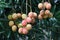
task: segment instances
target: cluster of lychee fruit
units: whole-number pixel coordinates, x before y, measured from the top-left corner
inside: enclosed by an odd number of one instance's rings
[[[29,30],[33,29],[32,28],[32,24],[35,23],[35,18],[37,18],[37,13],[33,12],[29,12],[27,16],[27,14],[15,13],[11,14],[13,15],[8,15],[8,19],[11,21],[9,21],[9,25],[14,33],[15,32],[18,30],[18,33],[23,34],[27,34]],[[13,20],[17,20],[19,18],[23,20],[19,23],[17,25],[16,22]]]
[[[11,21],[9,21],[9,25],[14,33],[16,31],[18,30],[18,33],[23,34],[27,34],[32,28],[32,24],[36,23],[35,22],[35,19],[38,17],[38,19],[44,19],[53,17],[53,15],[50,11],[51,7],[51,4],[47,2],[43,2],[45,3],[40,3],[38,4],[38,8],[41,9],[39,15],[37,17],[37,13],[36,12],[32,12],[32,11],[28,13],[28,16],[27,14],[17,13],[13,13],[10,15],[8,15],[8,19]],[[21,21],[20,19],[21,23],[20,21],[17,25],[15,21],[15,20],[19,19],[18,18],[23,20]],[[46,9],[45,10],[45,8],[46,8]]]
[[[45,2],[44,3],[40,3],[38,4],[38,8],[41,9],[39,15],[38,14],[38,19],[43,19],[44,17],[44,19],[53,17],[53,15],[50,11],[51,7],[51,3]]]

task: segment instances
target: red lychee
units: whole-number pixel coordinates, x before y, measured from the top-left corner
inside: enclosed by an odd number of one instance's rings
[[[26,26],[27,25],[27,21],[25,20],[22,21],[22,26]]]
[[[26,21],[28,22],[26,23],[31,23],[32,21],[33,20],[29,17],[27,17]]]
[[[29,12],[28,15],[28,17],[32,18],[33,16],[33,12]]]

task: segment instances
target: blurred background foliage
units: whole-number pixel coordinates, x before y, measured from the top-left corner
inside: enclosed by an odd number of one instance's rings
[[[19,13],[17,12],[21,12],[26,13],[26,0],[0,0],[0,40],[60,40],[60,0],[50,0],[50,2],[52,5],[51,12],[52,12],[54,17],[53,18],[45,19],[47,20],[43,19],[45,20],[40,20],[36,19],[36,23],[32,26],[34,26],[32,30],[26,35],[22,35],[17,32],[12,32],[9,26],[8,27],[8,22],[9,20],[7,18],[8,15],[14,12]],[[39,5],[37,4],[43,1],[41,0],[31,0],[31,3],[32,11],[37,13],[38,14],[39,14],[39,10],[40,11],[37,6]],[[30,0],[28,0],[28,8],[27,6],[28,10],[27,12],[31,11],[30,10]],[[49,1],[47,0],[46,0],[44,1]]]

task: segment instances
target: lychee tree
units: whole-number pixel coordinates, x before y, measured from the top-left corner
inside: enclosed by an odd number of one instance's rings
[[[58,7],[60,7],[59,3],[60,5],[60,0],[1,0],[0,3],[0,40],[60,40],[59,38],[60,38],[59,34],[60,36],[60,8]]]

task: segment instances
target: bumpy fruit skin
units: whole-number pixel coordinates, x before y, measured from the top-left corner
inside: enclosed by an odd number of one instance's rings
[[[21,13],[17,13],[18,18],[21,18],[22,17]]]
[[[18,28],[21,28],[22,27],[22,23],[19,23],[18,26]]]
[[[9,26],[13,26],[14,25],[14,21],[9,21]]]
[[[19,28],[18,32],[21,34],[27,34],[28,32],[29,31],[25,28]]]
[[[24,27],[22,33],[25,34],[29,33],[27,32],[29,31],[25,28]]]
[[[48,16],[49,18],[53,17],[53,14],[51,12]]]
[[[37,18],[37,13],[33,12],[34,18]]]
[[[26,28],[27,30],[31,30],[32,29],[32,25],[31,24],[27,24]]]
[[[18,26],[14,25],[13,24],[12,29],[13,32],[17,31],[17,27]]]
[[[16,20],[18,18],[16,13],[13,13],[12,16],[13,19]]]
[[[38,18],[38,19],[42,20],[43,18],[39,13]]]
[[[18,33],[22,34],[23,28],[19,28],[18,31]]]
[[[44,14],[44,10],[41,10],[40,13],[41,16],[45,15]]]
[[[29,17],[27,17],[26,21],[28,22],[26,23],[31,23],[32,21],[33,20]]]
[[[44,15],[43,17],[44,19],[48,18],[48,15]]]
[[[27,15],[26,14],[22,14],[22,19],[26,19],[27,17]]]
[[[8,15],[8,19],[11,20],[12,20],[12,15]]]
[[[47,9],[45,12],[46,15],[49,15],[50,13],[49,9],[48,11]]]
[[[34,24],[35,22],[35,18],[32,18],[32,22],[30,23]]]
[[[39,9],[43,9],[43,3],[39,3],[38,6]]]
[[[27,21],[25,20],[22,21],[22,26],[26,26],[27,25]]]
[[[46,6],[46,9],[49,9],[47,10],[51,9],[51,4],[49,2]]]
[[[28,17],[32,18],[33,16],[33,12],[29,12],[28,15]]]
[[[44,7],[47,7],[45,6],[49,3],[48,2],[44,2]]]

